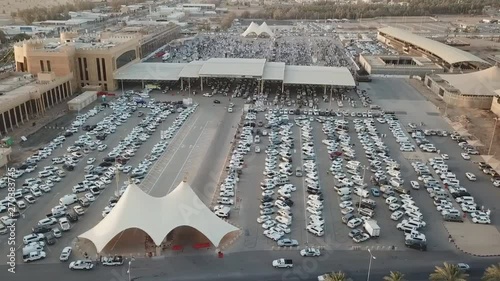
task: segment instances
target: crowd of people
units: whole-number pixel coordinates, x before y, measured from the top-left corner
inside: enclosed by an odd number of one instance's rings
[[[350,60],[347,58],[345,50],[332,38],[326,37],[290,37],[268,38],[243,38],[239,34],[223,33],[209,35],[207,34],[198,36],[180,46],[170,49],[172,61],[182,60],[186,61],[199,60],[206,60],[212,58],[263,58],[271,62],[283,62],[289,65],[314,65],[338,67],[347,67],[351,68]]]

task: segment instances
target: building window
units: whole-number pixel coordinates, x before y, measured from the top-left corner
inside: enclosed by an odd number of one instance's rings
[[[102,58],[102,61],[101,66],[102,64],[103,80],[106,81],[107,81],[106,67],[105,60],[106,59]]]
[[[47,71],[51,72],[51,65],[49,60],[47,60]]]
[[[108,86],[106,82],[104,85],[104,90],[107,91],[108,91]]]
[[[43,60],[40,60],[40,68],[41,72],[44,72],[45,71],[44,66]]]
[[[119,56],[116,60],[116,68],[118,69],[132,61],[135,60],[137,55],[136,54],[135,50],[131,50],[129,51],[128,51]]]
[[[80,80],[84,80],[83,73],[82,61],[81,58],[78,58],[78,63],[80,75]],[[82,84],[83,86],[83,83]]]
[[[96,64],[98,77],[98,81],[101,81],[102,80],[101,73],[101,67],[99,58],[96,58]]]
[[[85,58],[83,58],[83,62],[85,75],[85,80],[87,80],[88,82],[89,78],[88,71],[87,67],[88,67],[87,63],[87,59]]]

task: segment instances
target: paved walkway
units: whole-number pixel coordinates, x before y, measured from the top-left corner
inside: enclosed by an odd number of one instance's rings
[[[461,223],[445,222],[444,225],[448,232],[451,236],[456,247],[463,252],[477,256],[500,256],[500,233],[494,225],[484,225],[471,223],[466,221],[467,222]]]

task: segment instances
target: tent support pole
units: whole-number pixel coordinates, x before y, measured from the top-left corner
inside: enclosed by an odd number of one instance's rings
[[[284,82],[282,82],[282,92],[280,93],[284,93]]]
[[[331,111],[332,108],[332,100],[333,90],[333,86],[331,86],[330,88],[330,92],[329,107]]]
[[[200,77],[200,79],[201,91],[203,91],[203,77]]]
[[[5,115],[5,111],[4,113],[3,111],[2,116],[4,127],[5,133],[8,133],[8,128],[6,122]]]
[[[181,90],[184,90],[183,83],[183,78],[180,78],[181,86]]]
[[[327,93],[327,85],[324,85],[324,95],[328,94]]]
[[[119,80],[121,81],[121,86],[122,96],[124,93],[124,89],[123,80]]]
[[[145,87],[144,80],[141,80],[142,85],[142,89],[146,88]]]

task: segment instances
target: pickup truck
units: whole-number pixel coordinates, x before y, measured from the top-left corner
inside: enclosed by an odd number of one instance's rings
[[[278,268],[292,268],[293,266],[293,261],[291,259],[287,259],[282,258],[275,260],[272,263],[273,267]]]
[[[34,261],[45,258],[46,257],[46,253],[42,251],[37,251],[39,252],[32,252],[26,255],[23,255],[23,261],[25,262],[29,262]]]

